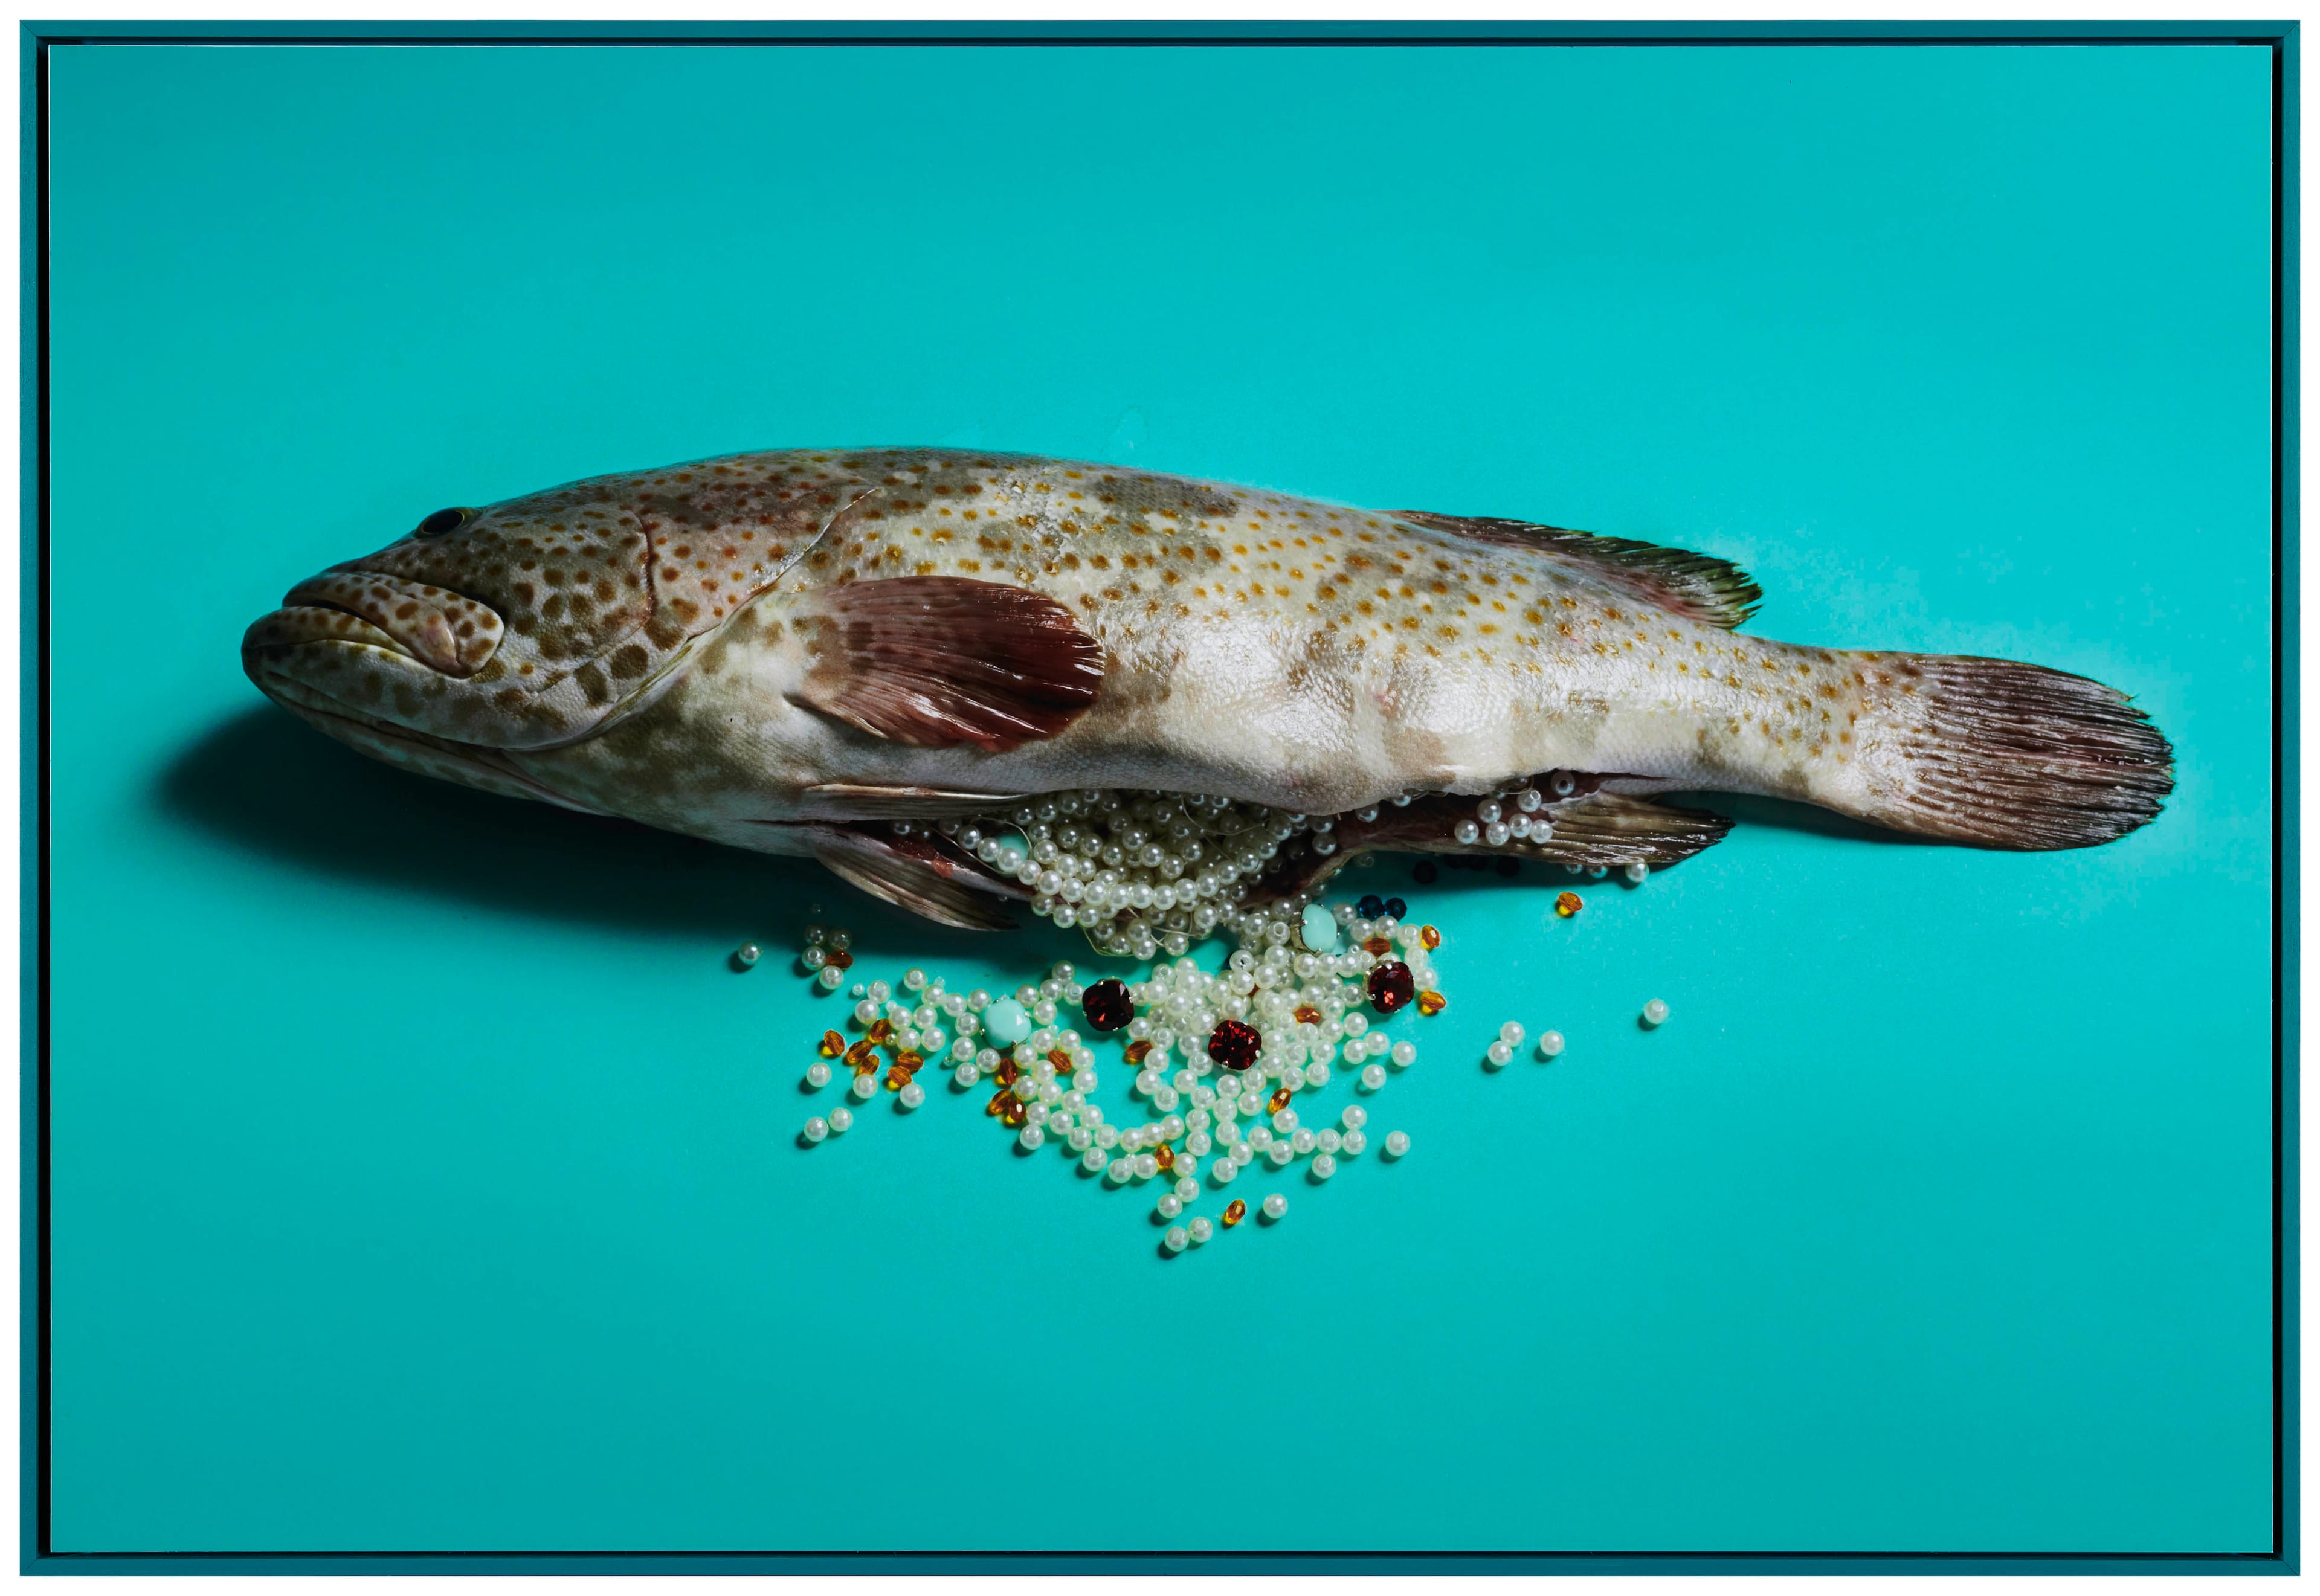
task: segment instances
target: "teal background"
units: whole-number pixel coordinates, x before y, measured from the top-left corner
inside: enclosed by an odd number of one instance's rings
[[[102,50],[53,54],[55,1546],[57,1550],[994,1547],[2254,1551],[2270,1546],[2268,55],[2257,50]],[[1144,1192],[1105,1192],[1047,1156],[1020,1160],[951,1093],[806,1155],[798,1073],[830,1010],[774,959],[743,977],[721,961],[745,934],[787,949],[815,901],[856,930],[866,971],[1012,981],[1069,942],[979,943],[896,920],[810,870],[424,784],[364,764],[259,704],[233,662],[240,627],[311,569],[376,546],[436,505],[731,449],[821,440],[958,442],[1115,459],[1366,503],[1531,516],[1729,554],[1763,581],[1766,636],[2034,657],[2127,687],[2176,740],[2181,785],[2160,823],[2094,853],[2010,857],[1898,843],[1766,803],[1712,854],[1555,921],[1550,878],[1402,891],[1446,932],[1447,1013],[1397,1020],[1424,1056],[1370,1106],[1416,1148],[1291,1191],[1291,1216],[1164,1264]],[[1506,1016],[1571,1034],[1563,1061],[1482,1074],[1480,1047]],[[1676,1016],[1650,1036],[1631,1017],[1654,994]]]

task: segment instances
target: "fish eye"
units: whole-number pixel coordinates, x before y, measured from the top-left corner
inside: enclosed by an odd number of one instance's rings
[[[476,512],[469,508],[453,507],[440,510],[425,517],[415,530],[415,536],[423,539],[440,538],[461,529],[475,519]]]

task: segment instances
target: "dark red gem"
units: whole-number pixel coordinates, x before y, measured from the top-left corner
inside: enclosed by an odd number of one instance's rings
[[[1381,963],[1372,969],[1367,977],[1366,987],[1372,1005],[1380,1012],[1391,1013],[1411,1002],[1415,990],[1413,978],[1407,965],[1400,961],[1391,960]]]
[[[1238,1020],[1228,1019],[1218,1023],[1208,1043],[1208,1050],[1211,1058],[1227,1068],[1244,1072],[1255,1064],[1261,1043],[1260,1035],[1255,1029]],[[1405,988],[1408,984],[1408,975],[1404,970]]]
[[[1083,1017],[1092,1029],[1101,1032],[1115,1031],[1128,1025],[1133,1017],[1133,1004],[1127,987],[1121,980],[1108,978],[1086,986],[1083,997]]]

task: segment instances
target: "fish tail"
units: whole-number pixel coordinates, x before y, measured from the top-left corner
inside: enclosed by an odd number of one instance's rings
[[[2167,739],[2122,693],[2086,677],[2008,660],[1963,656],[1886,655],[1864,659],[1863,691],[1852,791],[1823,799],[1832,806],[1890,829],[1998,848],[2034,850],[2089,847],[2113,840],[2153,820],[2173,787],[2173,752]]]

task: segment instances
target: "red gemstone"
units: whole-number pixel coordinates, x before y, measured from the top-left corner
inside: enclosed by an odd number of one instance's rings
[[[1261,1043],[1260,1035],[1255,1029],[1238,1020],[1228,1019],[1218,1023],[1208,1043],[1208,1050],[1212,1059],[1233,1071],[1246,1071],[1255,1063]]]
[[[1128,1025],[1133,1017],[1133,1005],[1126,984],[1117,979],[1104,979],[1085,987],[1083,999],[1083,1016],[1091,1029],[1099,1032],[1115,1031]]]
[[[1367,976],[1366,987],[1372,1005],[1380,1012],[1390,1013],[1409,1003],[1414,996],[1414,981],[1408,966],[1400,961],[1388,960],[1373,967]]]

